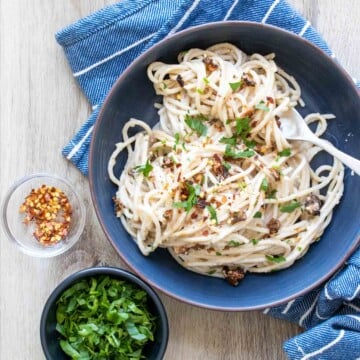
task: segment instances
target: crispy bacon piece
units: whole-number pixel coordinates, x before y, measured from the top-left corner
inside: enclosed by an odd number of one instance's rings
[[[179,73],[176,78],[177,83],[183,88],[185,84],[183,79],[181,75]]]
[[[227,282],[233,286],[237,286],[241,280],[245,277],[245,274],[243,270],[239,267],[232,269],[231,270],[228,266],[224,266],[222,270],[223,275]]]
[[[305,203],[305,211],[309,214],[313,216],[315,216],[320,215],[320,211],[323,204],[322,200],[317,196],[315,194],[311,194],[306,198]]]
[[[206,71],[208,72],[212,72],[216,70],[217,70],[218,66],[213,60],[212,58],[206,57],[203,60],[203,61],[206,67]]]
[[[271,234],[273,234],[277,233],[279,231],[281,224],[279,220],[274,218],[272,218],[266,225],[269,230],[271,236]]]

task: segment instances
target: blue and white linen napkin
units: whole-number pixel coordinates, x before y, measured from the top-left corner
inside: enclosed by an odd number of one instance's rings
[[[93,127],[102,103],[107,93],[117,78],[132,61],[144,51],[163,38],[185,28],[210,22],[226,20],[242,20],[266,23],[280,27],[293,32],[311,41],[328,54],[335,57],[322,38],[307,21],[283,0],[224,0],[220,1],[206,0],[124,0],[118,3],[103,9],[67,27],[56,34],[57,41],[63,48],[74,75],[93,107],[93,113],[70,142],[63,148],[63,155],[70,160],[86,175],[88,171],[88,153]],[[301,334],[284,342],[284,349],[290,359],[337,359],[348,360],[360,358],[360,249],[347,262],[345,266],[323,286],[305,295],[282,306],[265,310],[264,312],[276,317],[296,322],[306,330]]]

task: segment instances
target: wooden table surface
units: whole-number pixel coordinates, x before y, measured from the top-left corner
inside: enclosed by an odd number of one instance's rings
[[[90,113],[88,104],[73,78],[61,48],[55,42],[54,33],[64,26],[102,7],[117,2],[113,0],[31,0],[0,0],[0,160],[0,193],[2,201],[5,192],[15,179],[31,173],[44,171],[61,175],[73,183],[85,201],[88,210],[86,227],[81,240],[70,252],[53,259],[36,259],[22,254],[6,237],[2,229],[0,235],[0,359],[15,360],[44,359],[39,338],[39,321],[43,306],[52,289],[66,276],[83,268],[96,265],[110,265],[125,267],[101,230],[92,206],[87,179],[72,165],[61,156],[60,151]],[[198,359],[216,360],[247,359],[286,359],[282,349],[282,342],[302,331],[297,325],[274,319],[259,312],[231,313],[206,310],[181,303],[160,293],[168,312],[170,327],[170,337],[165,360]],[[310,20],[326,39],[343,65],[356,77],[360,78],[359,57],[360,53],[359,32],[360,0],[290,0],[292,4]]]

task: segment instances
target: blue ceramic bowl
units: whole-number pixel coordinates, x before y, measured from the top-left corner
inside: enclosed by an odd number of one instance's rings
[[[175,62],[178,52],[193,47],[205,48],[220,42],[231,42],[249,54],[256,52],[263,54],[275,52],[277,64],[296,78],[301,87],[306,108],[299,111],[305,114],[312,112],[333,113],[338,118],[330,122],[325,137],[342,150],[360,159],[360,149],[358,142],[360,135],[360,96],[352,80],[338,64],[311,43],[293,34],[271,26],[247,22],[222,22],[191,28],[167,38],[153,47],[133,62],[115,83],[104,104],[95,126],[91,145],[89,174],[92,196],[98,217],[107,236],[124,261],[141,277],[168,295],[192,304],[208,308],[233,311],[258,309],[281,304],[309,291],[331,276],[344,262],[355,249],[360,239],[359,221],[360,217],[360,177],[352,175],[346,170],[344,195],[334,214],[333,219],[319,242],[313,244],[307,254],[288,269],[270,274],[248,274],[238,287],[229,286],[224,280],[199,275],[186,270],[176,263],[166,250],[158,250],[149,257],[144,257],[114,214],[112,198],[117,190],[107,175],[107,163],[116,142],[120,141],[122,126],[131,117],[139,118],[154,126],[158,117],[153,105],[158,99],[146,74],[146,67],[154,61]],[[114,171],[119,174],[126,160],[126,154],[121,155]]]
[[[61,282],[54,290],[49,297],[44,307],[40,322],[40,337],[43,350],[47,360],[67,360],[69,358],[62,350],[59,344],[59,334],[56,330],[56,302],[65,290],[79,281],[91,277],[96,277],[104,275],[131,283],[144,290],[148,296],[148,301],[147,303],[150,313],[156,317],[156,323],[155,340],[145,345],[143,352],[147,359],[152,360],[162,360],[167,347],[169,330],[167,315],[164,307],[160,299],[153,289],[134,274],[122,269],[111,267],[94,267],[82,270],[71,275]]]

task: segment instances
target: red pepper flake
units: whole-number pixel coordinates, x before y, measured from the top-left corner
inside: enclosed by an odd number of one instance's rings
[[[40,188],[32,189],[30,193],[25,199],[19,210],[21,213],[25,213],[24,224],[35,223],[36,227],[33,235],[42,245],[51,245],[56,243],[63,239],[67,236],[70,227],[72,211],[72,208],[66,195],[59,189],[52,186],[42,185]]]

